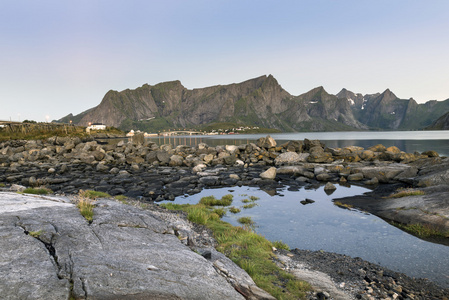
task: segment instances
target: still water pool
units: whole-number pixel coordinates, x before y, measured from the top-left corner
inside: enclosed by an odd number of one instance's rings
[[[212,195],[218,198],[230,193],[235,197],[232,206],[241,208],[241,212],[236,214],[228,213],[222,219],[234,225],[238,225],[237,218],[248,215],[256,224],[256,231],[272,241],[281,240],[292,248],[297,248],[309,250],[321,250],[343,254],[363,259],[406,274],[412,277],[428,278],[444,287],[449,288],[449,247],[425,241],[406,233],[375,216],[357,210],[340,208],[334,204],[333,199],[354,195],[359,195],[370,190],[358,186],[346,187],[337,185],[337,190],[330,195],[325,194],[323,186],[316,189],[303,189],[291,191],[286,188],[277,190],[275,195],[265,192],[257,187],[239,187],[212,189],[207,189],[196,195],[177,197],[174,203],[183,204],[196,204],[202,197]],[[251,196],[257,197],[256,206],[245,210],[243,201]],[[304,205],[299,202],[307,198],[316,202]]]

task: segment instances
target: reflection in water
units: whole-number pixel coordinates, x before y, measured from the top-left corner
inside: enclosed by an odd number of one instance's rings
[[[241,216],[251,217],[256,224],[256,231],[272,241],[281,240],[291,247],[309,250],[323,250],[362,258],[366,260],[406,274],[413,277],[428,278],[445,287],[449,287],[449,264],[448,247],[443,245],[431,243],[420,239],[406,233],[375,216],[352,209],[342,209],[335,205],[332,199],[361,194],[369,190],[357,186],[347,187],[337,185],[337,190],[330,196],[325,193],[323,187],[312,189],[302,189],[294,191],[286,188],[274,190],[263,191],[255,187],[239,187],[212,189],[207,189],[196,195],[175,198],[175,203],[197,203],[201,197],[213,195],[218,198],[230,193],[234,195],[232,206],[241,208],[241,212],[236,214],[227,213],[223,220],[239,227],[237,220]],[[243,209],[244,200],[251,196],[257,197],[256,206],[249,209]]]

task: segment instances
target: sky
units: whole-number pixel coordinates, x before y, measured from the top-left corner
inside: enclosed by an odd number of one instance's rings
[[[336,94],[343,88],[362,94],[382,92],[388,88],[402,99],[414,98],[419,104],[431,100],[447,100],[449,96],[449,1],[445,0],[310,0],[306,1],[242,0],[125,0],[121,1],[105,0],[1,0],[0,5],[0,120],[22,121],[26,119],[43,122],[61,118],[70,113],[78,114],[99,104],[108,90],[134,89],[145,84],[153,85],[166,81],[179,80],[188,89],[236,83],[271,73],[283,88],[293,95],[299,95],[322,85],[329,93]]]

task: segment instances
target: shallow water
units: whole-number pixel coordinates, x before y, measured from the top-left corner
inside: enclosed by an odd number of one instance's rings
[[[281,240],[293,248],[334,252],[364,259],[396,271],[402,272],[412,277],[427,278],[449,289],[449,247],[425,241],[408,234],[373,215],[355,210],[344,209],[334,205],[332,199],[361,194],[370,190],[358,186],[346,187],[337,185],[337,190],[331,195],[326,194],[323,187],[316,189],[302,189],[298,191],[290,191],[286,188],[277,191],[276,195],[272,196],[256,187],[239,187],[212,189],[207,189],[196,195],[177,197],[174,202],[181,204],[187,203],[195,204],[204,196],[214,195],[217,199],[227,194],[234,194],[233,206],[241,208],[241,212],[235,215],[229,212],[222,219],[234,225],[238,225],[237,218],[244,216],[250,216],[256,224],[256,231],[272,241]],[[242,201],[250,196],[258,197],[257,206],[244,210]],[[314,200],[314,203],[303,205],[299,202],[307,198]]]

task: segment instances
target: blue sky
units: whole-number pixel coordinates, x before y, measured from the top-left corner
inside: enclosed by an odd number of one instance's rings
[[[163,81],[178,80],[188,89],[245,81],[258,76],[272,74],[289,94],[299,95],[321,85],[330,93],[337,93],[343,88],[366,94],[381,92],[388,88],[404,100],[412,97],[420,103],[433,99],[444,100],[449,98],[449,1],[380,0],[372,1],[359,0],[259,1],[241,0],[215,1],[183,0],[146,1],[140,0],[114,1],[79,0],[71,1],[2,0],[0,6],[0,120],[19,120],[29,119],[40,121],[58,119],[70,113],[77,114],[99,104],[107,90],[133,89],[146,83],[153,85]]]

